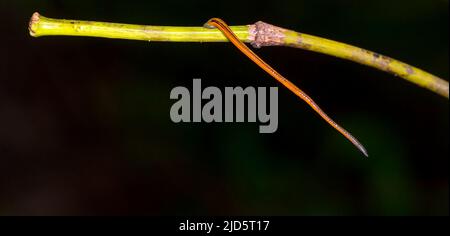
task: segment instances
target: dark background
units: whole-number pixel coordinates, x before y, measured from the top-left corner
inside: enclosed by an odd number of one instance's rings
[[[278,86],[276,82],[228,43],[171,43],[68,37],[30,37],[27,28],[29,18],[36,10],[46,17],[157,25],[199,26],[212,17],[221,17],[231,25],[250,24],[260,20],[283,27],[348,43],[378,52],[409,63],[448,80],[448,17],[448,0],[306,1],[155,1],[90,1],[68,0],[13,1],[0,0],[0,215],[261,215],[448,215],[448,146],[449,141],[448,100],[401,79],[365,66],[327,56],[292,48],[270,47],[255,50],[258,54],[315,99],[329,115],[355,135],[368,149],[370,157],[366,159],[344,138],[323,121],[304,103],[283,87],[279,88],[279,128],[275,134],[258,134],[258,123],[175,124],[170,120],[169,110],[174,101],[169,99],[170,90],[177,86],[192,87],[192,78],[202,78],[202,86],[255,86]]]

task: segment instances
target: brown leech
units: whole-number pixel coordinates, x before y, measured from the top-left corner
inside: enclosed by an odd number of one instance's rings
[[[224,21],[218,18],[213,18],[203,25],[207,28],[216,28],[220,30],[238,49],[269,74],[295,94],[303,100],[317,112],[324,120],[338,131],[360,150],[367,158],[368,156],[367,151],[360,142],[347,131],[331,119],[308,95],[280,74],[259,57],[242,42],[238,38]]]

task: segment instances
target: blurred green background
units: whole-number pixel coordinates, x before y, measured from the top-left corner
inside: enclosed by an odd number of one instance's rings
[[[276,82],[228,43],[168,43],[68,37],[29,37],[27,27],[29,18],[36,10],[46,17],[157,25],[199,26],[212,17],[221,17],[231,25],[251,24],[259,20],[283,27],[348,43],[381,53],[414,65],[447,80],[449,75],[448,0],[306,1],[105,1],[57,0],[23,1],[1,0],[0,8],[0,215],[344,215],[448,215],[448,149],[449,143],[448,100],[393,76],[358,64],[293,48],[269,47],[256,50],[259,55],[313,97],[329,115],[355,135],[368,149],[370,157],[366,159],[345,139],[322,120],[304,103],[284,88],[279,89],[279,130],[272,134],[258,134],[258,123],[173,123],[168,114],[173,101],[169,99],[170,90],[177,86],[192,87],[192,78],[202,78],[202,86],[243,86],[278,86]]]

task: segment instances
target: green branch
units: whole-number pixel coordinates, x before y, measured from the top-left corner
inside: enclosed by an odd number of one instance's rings
[[[281,28],[262,22],[258,22],[252,25],[238,26],[231,26],[231,28],[241,41],[252,44],[256,48],[264,46],[287,46],[299,48],[329,55],[349,60],[391,73],[417,85],[428,89],[444,97],[449,98],[449,86],[448,82],[440,78],[415,67],[399,61],[370,51],[346,44]],[[188,27],[154,26],[85,21],[54,19],[44,17],[35,12],[30,21],[29,27],[30,35],[35,37],[53,35],[82,36],[153,41],[182,42],[228,42],[226,38],[218,29],[208,29],[204,27]]]

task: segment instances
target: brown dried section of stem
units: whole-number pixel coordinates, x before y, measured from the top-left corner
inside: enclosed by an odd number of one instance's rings
[[[253,47],[258,48],[265,46],[269,46],[284,45],[284,40],[285,36],[284,32],[287,30],[261,21],[259,21],[254,24],[249,26],[249,34],[250,32],[249,38]]]

